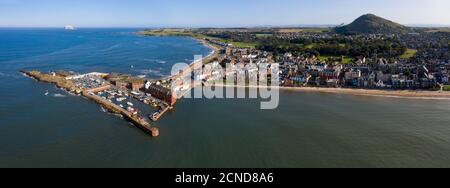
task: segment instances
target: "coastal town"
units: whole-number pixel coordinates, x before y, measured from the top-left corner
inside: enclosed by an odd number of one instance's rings
[[[247,76],[254,72],[258,71],[253,64],[267,63],[279,65],[279,82],[281,87],[347,88],[362,89],[428,91],[450,91],[450,32],[444,29],[434,28],[409,28],[371,14],[366,14],[357,19],[354,23],[345,26],[333,28],[271,28],[199,29],[154,29],[141,32],[145,35],[156,36],[186,36],[195,38],[215,47],[216,53],[203,63],[213,67],[220,65],[223,69],[228,68],[221,76]],[[206,71],[200,76],[203,81],[217,81],[222,79],[216,72]],[[379,23],[380,26],[376,27],[366,23]],[[359,28],[352,31],[348,28]]]
[[[309,173],[303,169],[352,168],[450,168],[450,12],[450,0],[377,0],[318,0],[229,0],[225,1],[145,0],[124,1],[120,0],[40,0],[0,0],[0,143],[0,168],[148,168],[150,172],[132,176],[147,181],[149,185],[188,186],[263,186],[303,185],[308,180],[315,184],[320,180],[330,179],[327,183],[357,184],[355,180],[387,184],[387,180],[410,182],[424,181],[425,174],[415,174],[418,178],[405,174],[353,175],[339,172],[335,174]],[[51,183],[65,178],[49,175],[8,173],[6,179],[19,183],[11,176]],[[109,179],[127,181],[122,174],[91,176],[98,181]],[[441,174],[428,183],[446,179]],[[76,177],[60,174],[71,181]],[[84,180],[90,177],[82,174]]]
[[[417,29],[406,32],[383,34],[343,34],[325,29],[321,28],[295,29],[268,28],[270,29],[177,29],[147,30],[139,33],[140,35],[161,36],[175,36],[192,37],[213,50],[211,54],[196,60],[176,74],[155,80],[118,73],[103,73],[95,72],[83,74],[62,70],[43,73],[36,71],[22,71],[23,74],[43,82],[51,83],[76,95],[80,95],[101,105],[106,111],[120,115],[141,129],[155,137],[159,135],[159,129],[149,123],[158,121],[166,113],[174,109],[178,100],[182,98],[194,88],[204,86],[223,86],[232,87],[241,86],[274,87],[286,89],[300,89],[304,91],[318,91],[367,95],[397,96],[439,98],[450,99],[450,32],[437,30]],[[142,105],[149,107],[152,112],[142,110]],[[364,16],[373,19],[381,19],[368,14]]]
[[[450,60],[448,43],[445,47],[439,48],[430,48],[426,51],[424,45],[438,46],[439,41],[450,41],[450,34],[423,34],[412,33],[399,36],[409,48],[422,49],[415,52],[414,57],[400,58],[368,57],[362,56],[355,57],[347,62],[343,62],[344,57],[333,59],[334,58],[323,59],[311,53],[296,55],[292,52],[276,53],[250,48],[237,47],[230,43],[225,43],[211,39],[204,38],[214,44],[222,47],[220,54],[216,58],[215,65],[220,64],[224,69],[228,64],[232,67],[237,64],[241,64],[245,65],[240,72],[247,75],[252,72],[253,66],[248,66],[252,63],[278,63],[281,71],[279,75],[281,86],[288,87],[315,87],[348,88],[382,89],[401,90],[438,90],[440,91],[449,90],[449,80]],[[280,33],[278,37],[294,39],[303,38],[307,38],[313,40],[334,37],[328,34],[302,35],[300,34],[296,35]],[[371,35],[364,40],[395,36]],[[209,75],[203,75],[202,78],[214,78],[213,73]],[[232,75],[231,71],[236,71],[235,69],[227,70],[226,75]],[[419,40],[423,40],[422,44]]]
[[[306,33],[278,32],[271,36],[281,40],[318,41],[343,41],[338,46],[348,45],[344,41],[374,43],[380,40],[387,41],[396,41],[404,46],[404,53],[413,53],[395,57],[395,50],[391,48],[387,50],[380,49],[380,53],[369,53],[351,58],[345,55],[322,57],[318,51],[313,50],[302,53],[295,50],[262,50],[268,47],[249,47],[244,44],[224,41],[219,38],[207,37],[209,31],[196,31],[202,33],[197,35],[196,39],[214,50],[210,55],[194,62],[188,67],[191,71],[182,70],[178,74],[156,80],[150,80],[120,73],[101,73],[97,72],[82,74],[64,70],[41,73],[37,71],[23,71],[24,74],[40,81],[49,82],[74,94],[83,96],[98,103],[106,110],[120,115],[153,136],[159,136],[159,130],[150,123],[157,121],[166,113],[174,108],[178,100],[195,87],[222,84],[229,86],[248,86],[250,81],[255,79],[259,86],[268,86],[273,78],[277,78],[278,87],[290,89],[296,88],[311,89],[326,89],[320,91],[337,92],[333,89],[348,89],[339,92],[343,93],[385,95],[391,95],[433,97],[448,97],[447,93],[450,89],[449,77],[450,73],[449,49],[450,33],[430,33],[426,32],[397,35],[362,35],[342,36],[337,34],[323,33]],[[226,35],[248,38],[250,34],[246,31],[226,31]],[[154,109],[152,113],[145,114],[137,107],[137,103],[143,104]],[[265,71],[267,77],[254,75]],[[357,92],[350,89],[365,89]],[[276,64],[277,72],[273,72]],[[186,76],[191,79],[185,81]],[[416,91],[423,91],[421,95]],[[394,93],[385,93],[392,90]],[[405,95],[404,91],[410,92]],[[257,66],[261,64],[268,66]],[[216,31],[214,36],[218,35]]]

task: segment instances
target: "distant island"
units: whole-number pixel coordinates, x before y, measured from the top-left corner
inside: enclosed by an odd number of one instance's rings
[[[67,25],[63,28],[65,28],[65,30],[75,30],[75,27],[71,25]]]

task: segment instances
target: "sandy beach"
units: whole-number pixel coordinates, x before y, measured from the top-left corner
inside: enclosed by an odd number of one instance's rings
[[[281,89],[286,90],[298,91],[313,92],[333,93],[342,94],[362,95],[367,96],[371,96],[394,97],[409,98],[428,99],[445,99],[450,100],[450,92],[429,91],[419,90],[388,90],[366,89],[362,89],[340,88],[328,88],[306,87],[280,87]]]
[[[196,38],[192,38],[198,41],[207,47],[213,50],[210,54],[202,59],[202,62],[205,64],[209,63],[211,61],[216,57],[217,57],[220,49],[219,47],[203,39]]]
[[[266,89],[270,88],[288,91],[305,92],[315,92],[326,93],[343,94],[347,94],[365,96],[371,96],[386,97],[399,98],[422,99],[450,100],[450,92],[442,91],[444,92],[436,91],[414,90],[390,90],[368,89],[363,89],[341,88],[330,88],[308,87],[283,87],[275,86],[271,87],[265,86],[242,86],[228,85],[216,84],[216,86],[221,87],[249,88],[261,88]]]

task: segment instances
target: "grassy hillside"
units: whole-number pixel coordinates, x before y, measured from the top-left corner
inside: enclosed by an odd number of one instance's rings
[[[409,29],[405,26],[399,24],[385,19],[372,14],[367,14],[360,17],[350,24],[342,27],[338,27],[334,30],[338,33],[343,34],[385,34],[404,33],[408,31]]]
[[[417,50],[413,49],[407,49],[404,54],[400,56],[400,58],[407,59],[414,57],[417,53]]]

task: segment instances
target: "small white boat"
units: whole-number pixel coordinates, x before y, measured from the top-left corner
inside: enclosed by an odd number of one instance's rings
[[[49,95],[49,91],[48,90],[45,92],[45,96],[48,96]]]
[[[120,98],[117,98],[116,100],[117,102],[121,102],[127,99],[123,97]]]
[[[133,103],[129,102],[127,102],[127,105],[132,106],[134,106]]]

